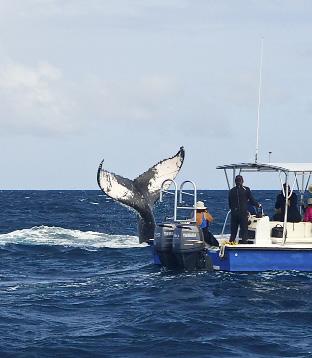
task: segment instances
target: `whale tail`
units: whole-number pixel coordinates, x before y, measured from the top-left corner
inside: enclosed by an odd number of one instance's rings
[[[181,169],[184,159],[185,152],[182,146],[177,154],[172,157],[160,161],[135,179],[131,180],[115,174],[104,169],[103,166],[104,159],[100,164],[98,169],[97,178],[98,184],[102,191],[110,197],[124,205],[133,208],[139,215],[139,220],[138,231],[140,243],[150,240],[154,237],[155,221],[152,209],[155,202],[159,199],[162,183],[167,179],[174,179]],[[170,182],[163,188],[168,189]]]

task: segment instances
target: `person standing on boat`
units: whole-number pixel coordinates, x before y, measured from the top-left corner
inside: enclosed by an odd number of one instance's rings
[[[300,222],[301,220],[301,216],[298,207],[298,201],[297,196],[294,191],[293,191],[291,195],[288,200],[287,221],[290,222]],[[285,207],[286,199],[285,195],[286,191],[286,184],[283,184],[283,189],[277,196],[275,206],[275,213],[274,218],[273,216],[274,221],[284,221],[285,211]],[[288,193],[290,193],[290,188],[288,185]]]
[[[308,205],[305,211],[304,220],[302,221],[308,222],[312,222],[312,198],[309,198],[308,201]]]
[[[231,231],[230,242],[234,242],[237,236],[238,228],[240,228],[240,233],[241,241],[243,244],[247,243],[248,233],[248,206],[251,205],[258,207],[260,207],[260,205],[254,198],[249,187],[243,186],[244,181],[242,175],[237,175],[235,178],[235,182],[236,186],[232,188],[229,192],[229,205],[231,212]]]
[[[219,246],[219,244],[215,237],[213,235],[209,230],[209,224],[214,220],[211,214],[207,211],[207,208],[204,203],[205,202],[199,201],[196,204],[196,221],[197,225],[201,228],[204,236],[204,240],[208,245],[213,246]]]
[[[303,211],[305,213],[309,206],[309,202],[310,198],[312,201],[312,197],[310,196],[311,197],[307,199],[307,204],[303,203],[305,204],[302,205]],[[308,191],[311,195],[312,193],[312,184],[310,184],[308,188]]]

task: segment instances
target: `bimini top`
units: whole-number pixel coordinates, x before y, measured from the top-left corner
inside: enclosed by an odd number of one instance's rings
[[[217,169],[238,169],[244,172],[286,172],[291,173],[289,172],[298,173],[312,173],[312,163],[239,163],[237,164],[233,164],[218,166]]]

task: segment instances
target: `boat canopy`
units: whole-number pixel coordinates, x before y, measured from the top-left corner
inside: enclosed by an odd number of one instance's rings
[[[238,169],[242,172],[280,172],[289,173],[304,174],[302,173],[311,174],[312,172],[312,163],[239,163],[237,164],[233,164],[218,166],[217,169],[222,169],[226,170],[227,169],[234,170]]]

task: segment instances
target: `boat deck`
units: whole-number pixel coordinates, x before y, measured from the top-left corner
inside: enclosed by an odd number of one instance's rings
[[[215,235],[221,245],[225,245],[228,247],[234,246],[240,248],[270,248],[272,249],[277,248],[281,249],[286,248],[292,249],[297,248],[308,249],[312,248],[312,223],[310,222],[287,223],[286,232],[286,236],[285,243],[283,237],[274,237],[273,230],[274,228],[278,227],[282,228],[283,224],[282,222],[274,221],[270,221],[268,216],[264,216],[259,218],[252,216],[248,227],[248,231],[251,237],[248,238],[248,244],[241,244],[231,245],[227,244],[231,235],[226,234],[224,235]],[[237,237],[236,241],[238,241]]]

